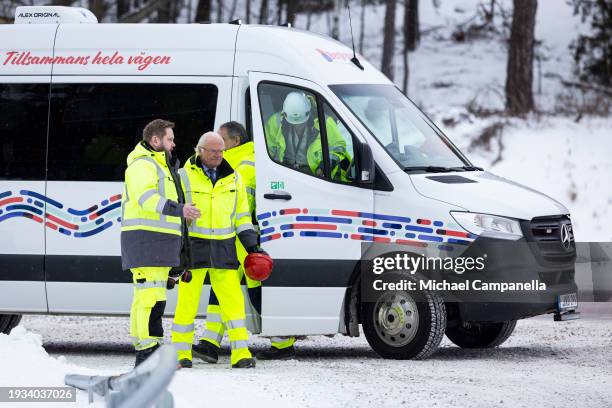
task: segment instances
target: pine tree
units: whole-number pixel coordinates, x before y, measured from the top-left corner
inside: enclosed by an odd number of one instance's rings
[[[384,28],[383,51],[381,67],[381,71],[392,81],[394,77],[394,63],[393,65],[395,46],[395,26],[396,0],[386,0],[386,7]]]
[[[506,86],[506,109],[512,115],[523,115],[534,110],[535,106],[532,92],[533,72],[535,18],[537,7],[537,0],[514,0],[514,7],[510,38]]]
[[[572,43],[571,47],[573,50],[579,76],[582,81],[589,82],[593,82],[608,87],[612,87],[612,3],[608,0],[573,0],[575,10],[575,14],[580,14],[583,21],[590,20],[591,28],[590,33],[580,35],[577,40]]]

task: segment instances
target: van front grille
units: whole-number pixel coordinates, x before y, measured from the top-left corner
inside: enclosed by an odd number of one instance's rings
[[[535,242],[540,256],[546,261],[554,263],[564,263],[573,262],[576,255],[576,248],[572,226],[569,217],[562,215],[557,216],[537,217],[532,219],[530,223],[530,229],[531,241]],[[561,240],[565,237],[565,241]]]

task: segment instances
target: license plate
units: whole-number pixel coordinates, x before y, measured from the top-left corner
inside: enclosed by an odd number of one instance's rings
[[[574,309],[578,307],[577,297],[576,293],[569,293],[571,294],[567,294],[559,295],[558,300],[558,308],[561,312],[561,310]]]

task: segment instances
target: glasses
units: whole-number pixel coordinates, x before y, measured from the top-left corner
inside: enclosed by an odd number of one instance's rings
[[[199,147],[200,150],[203,150],[215,155],[217,155],[222,154],[224,150],[222,149],[210,149],[203,147]]]

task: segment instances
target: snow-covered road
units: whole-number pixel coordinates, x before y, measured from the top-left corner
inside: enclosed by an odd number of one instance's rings
[[[349,338],[339,335],[332,338],[317,336],[298,342],[298,357],[292,361],[272,362],[260,361],[255,370],[231,370],[226,349],[217,366],[197,362],[192,369],[184,369],[177,372],[170,387],[178,407],[197,407],[240,406],[244,407],[271,406],[392,406],[487,407],[495,406],[516,407],[612,407],[612,321],[610,317],[588,318],[577,321],[556,323],[548,316],[520,321],[513,336],[500,348],[488,350],[461,350],[445,339],[440,350],[426,361],[391,361],[378,358],[363,338]],[[52,358],[46,357],[42,351],[8,355],[7,336],[0,343],[0,353],[3,363],[0,367],[0,385],[41,385],[56,386],[66,372],[108,375],[128,371],[133,364],[133,354],[126,335],[128,324],[127,318],[48,316],[25,316],[21,325],[9,338],[34,336],[31,332],[41,334],[46,351]],[[254,351],[268,347],[265,339],[254,337],[252,341]],[[80,392],[76,406],[87,406],[85,394]],[[17,367],[20,363],[39,365],[46,373],[37,372],[37,367]],[[14,374],[27,373],[38,381],[22,383],[27,377]],[[170,320],[165,320],[168,334]],[[15,339],[14,345],[26,341]],[[102,406],[99,398],[95,405]]]

